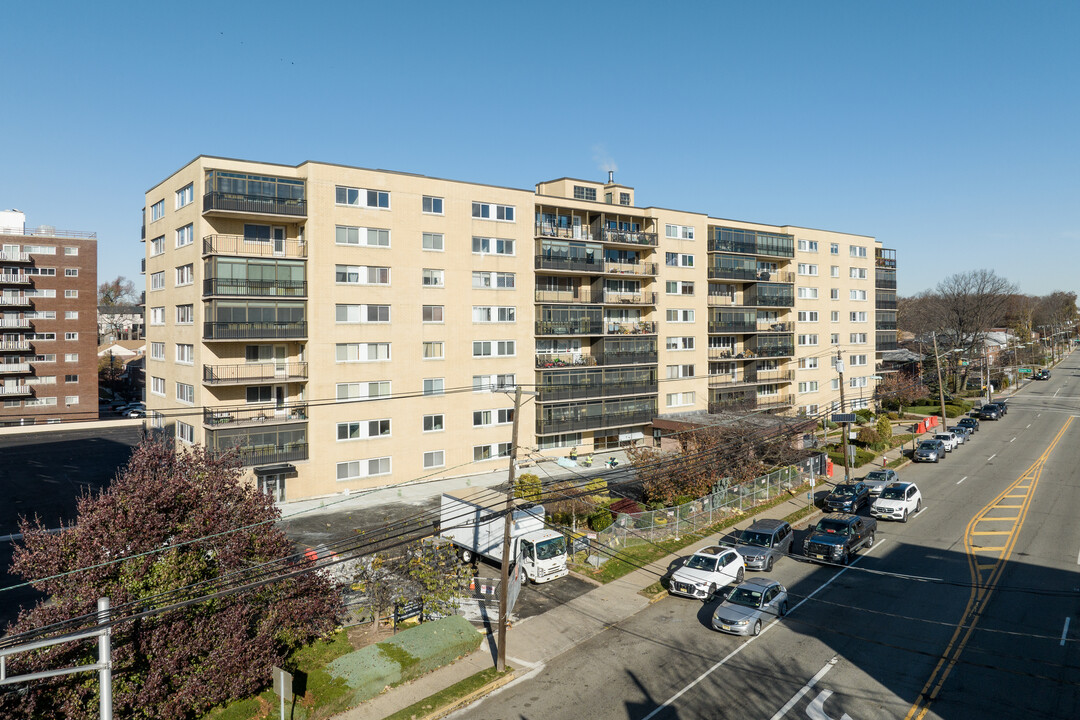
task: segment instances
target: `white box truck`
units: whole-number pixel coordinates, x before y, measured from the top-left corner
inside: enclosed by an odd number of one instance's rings
[[[497,562],[502,562],[503,547],[505,498],[500,492],[487,488],[469,488],[441,495],[440,536],[449,540],[455,544],[463,561],[470,562],[481,556]],[[542,505],[514,511],[509,557],[514,558],[520,552],[523,581],[545,582],[568,575],[565,536],[543,525],[544,511]]]

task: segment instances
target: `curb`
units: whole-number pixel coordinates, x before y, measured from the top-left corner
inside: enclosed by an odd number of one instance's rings
[[[466,706],[504,686],[516,678],[517,668],[511,668],[507,673],[465,696],[426,715],[417,717],[416,720],[438,720],[461,708]]]

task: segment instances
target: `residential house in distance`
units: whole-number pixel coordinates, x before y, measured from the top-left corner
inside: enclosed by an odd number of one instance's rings
[[[97,305],[98,339],[99,345],[119,340],[129,341],[140,340],[145,337],[145,319],[143,305]]]
[[[39,423],[97,419],[96,282],[96,232],[60,231],[48,226],[26,228],[24,212],[10,210],[0,212],[0,421],[0,425],[27,425]]]

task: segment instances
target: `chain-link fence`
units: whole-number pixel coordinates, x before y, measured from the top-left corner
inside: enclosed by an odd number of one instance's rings
[[[596,534],[596,539],[591,541],[610,548],[624,548],[676,538],[687,534],[698,533],[725,519],[744,512],[753,507],[766,503],[817,476],[826,473],[827,455],[815,454],[794,465],[779,469],[746,483],[736,484],[722,481],[715,492],[704,497],[679,506],[637,513],[618,513],[613,524]]]

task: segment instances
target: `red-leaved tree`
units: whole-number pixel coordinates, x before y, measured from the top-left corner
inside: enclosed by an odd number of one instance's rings
[[[76,524],[59,534],[47,534],[38,521],[22,521],[23,544],[15,550],[12,569],[48,597],[19,616],[7,633],[22,633],[96,611],[97,597],[107,596],[121,618],[141,601],[140,607],[159,607],[239,583],[237,571],[247,570],[249,581],[310,568],[310,561],[292,558],[294,550],[284,534],[272,524],[280,516],[269,497],[242,481],[235,460],[215,458],[199,446],[178,454],[171,444],[148,441],[137,447],[129,462],[107,490],[79,499]],[[335,627],[339,598],[321,571],[309,571],[271,584],[115,625],[112,636],[114,717],[122,718],[196,718],[217,704],[250,694],[269,683],[272,665],[281,665],[292,650]],[[28,693],[0,695],[0,717],[98,718],[97,674],[82,674],[28,683]],[[96,661],[95,643],[84,641],[14,656],[8,660],[8,674],[32,672]],[[183,542],[270,520],[244,530],[187,544]],[[117,558],[127,558],[122,562],[62,575]]]

